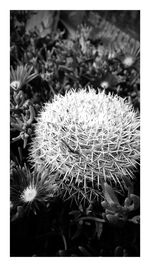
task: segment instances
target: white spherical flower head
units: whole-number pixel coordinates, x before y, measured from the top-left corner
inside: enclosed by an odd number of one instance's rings
[[[103,89],[107,89],[109,86],[109,82],[107,81],[103,81],[102,83],[101,81],[101,86]]]
[[[30,185],[25,189],[24,190],[21,195],[21,200],[26,203],[31,202],[34,200],[37,194],[37,192],[36,188],[31,185]]]
[[[127,67],[131,67],[132,66],[134,62],[134,58],[131,56],[126,56],[123,61],[123,65]]]
[[[70,91],[64,96],[59,95],[55,97],[52,103],[46,103],[38,118],[38,121],[35,127],[35,137],[33,140],[30,151],[30,160],[37,169],[43,168],[60,173],[61,184],[64,189],[66,184],[70,191],[75,193],[79,192],[86,197],[89,198],[88,192],[96,194],[95,186],[100,189],[104,181],[111,183],[120,185],[122,187],[125,181],[124,177],[133,178],[133,170],[136,166],[139,160],[140,141],[139,132],[140,120],[130,103],[118,96],[114,96],[110,94],[106,95],[103,91],[96,94],[95,90],[89,88],[88,93],[86,90]]]

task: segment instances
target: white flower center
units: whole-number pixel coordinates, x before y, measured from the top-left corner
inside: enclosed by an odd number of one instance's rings
[[[21,199],[25,202],[29,202],[33,201],[37,194],[37,192],[36,188],[35,188],[30,185],[30,186],[26,188],[23,192],[21,196]]]
[[[134,60],[133,61],[133,57],[129,56],[127,57],[123,60],[123,64],[129,67],[133,64]]]

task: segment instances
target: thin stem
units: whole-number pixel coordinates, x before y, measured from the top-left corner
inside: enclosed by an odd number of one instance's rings
[[[92,220],[98,222],[103,223],[106,221],[104,219],[96,218],[97,217],[92,217],[88,216],[90,217],[82,217],[78,219],[77,218],[77,222],[79,220]]]
[[[63,233],[62,232],[61,230],[61,234],[64,245],[64,249],[67,250],[67,244],[66,239]]]

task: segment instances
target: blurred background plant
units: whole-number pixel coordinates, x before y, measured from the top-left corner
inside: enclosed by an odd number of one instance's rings
[[[139,198],[140,194],[140,172],[139,167],[135,174],[136,178],[133,184],[127,184],[126,195],[117,194],[110,185],[105,184],[103,189],[104,197],[100,202],[94,201],[84,206],[68,199],[65,203],[57,193],[54,198],[45,191],[48,186],[43,184],[42,175],[36,176],[27,160],[31,138],[34,134],[34,126],[36,118],[44,103],[53,100],[54,95],[59,94],[63,95],[72,88],[81,88],[88,85],[94,88],[97,93],[97,88],[104,89],[106,93],[110,92],[129,99],[137,112],[140,112],[140,22],[140,11],[134,11],[59,11],[15,11],[10,11],[10,138],[11,210],[11,256],[140,256]],[[43,188],[40,198],[35,199],[34,191],[29,182],[36,180],[34,189]]]

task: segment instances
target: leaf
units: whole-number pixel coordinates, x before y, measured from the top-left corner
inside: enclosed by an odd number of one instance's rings
[[[122,256],[123,256],[123,248],[121,246],[117,246],[115,249],[114,254],[114,256],[119,256],[117,257]]]
[[[135,216],[131,219],[129,219],[127,220],[136,224],[140,224],[140,215],[136,215],[138,216]]]
[[[35,111],[32,105],[30,105],[29,108],[30,113],[30,117],[28,121],[27,122],[28,127],[32,122],[34,119],[35,115]]]
[[[119,220],[119,218],[118,214],[110,215],[112,214],[107,214],[106,217],[109,222],[113,224],[117,224]]]
[[[11,127],[12,127],[17,130],[20,131],[22,131],[22,126],[19,125],[19,124],[11,122]]]
[[[130,194],[128,198],[125,199],[125,208],[126,206],[129,211],[137,210],[140,206],[140,200],[139,196],[132,194]]]
[[[78,215],[76,216],[80,215],[80,211],[76,210],[72,210],[74,211],[70,211],[69,214],[70,215],[76,215],[74,216]]]
[[[64,250],[59,250],[57,254],[59,256],[66,256],[66,251]]]
[[[84,221],[89,220],[94,221],[100,223],[104,223],[105,221],[105,220],[100,218],[89,216],[85,217],[82,217],[77,220],[82,221],[86,220]]]
[[[60,20],[67,30],[70,35],[71,38],[74,39],[76,35],[77,26],[82,24],[85,13],[85,11],[62,11],[60,15]]]
[[[55,18],[55,11],[52,11],[45,10],[41,11],[37,11],[36,14],[32,15],[28,21],[27,20],[26,28],[26,32],[28,33],[39,30],[38,31],[38,32],[41,38],[44,38],[46,35],[51,33],[53,29],[54,20]]]
[[[103,231],[103,224],[98,222],[94,223],[96,224],[96,231],[97,239],[99,240]]]
[[[104,186],[104,196],[106,200],[109,204],[109,205],[116,204],[120,206],[119,202],[114,192],[114,191],[110,185],[108,185],[105,181]]]
[[[78,248],[84,256],[92,256],[90,252],[86,251],[88,250],[81,246],[78,246]]]
[[[129,193],[132,193],[133,191],[133,185],[130,179],[130,178],[125,176],[124,179],[125,186]]]
[[[102,200],[101,205],[104,209],[108,209],[109,207],[109,205],[107,201],[103,201]]]
[[[11,217],[11,222],[12,222],[18,219],[23,217],[24,213],[24,210],[22,206],[18,206],[17,208],[17,212]]]
[[[72,235],[71,240],[73,240],[79,237],[80,235],[81,234],[82,234],[83,229],[82,224],[78,223],[77,226],[77,228],[74,234]]]

